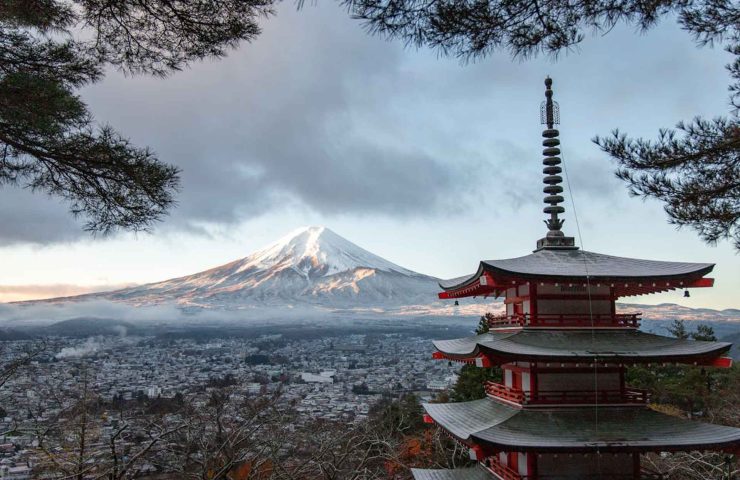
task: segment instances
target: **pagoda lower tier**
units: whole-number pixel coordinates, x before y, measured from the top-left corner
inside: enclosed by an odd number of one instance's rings
[[[657,412],[646,407],[631,407],[581,406],[576,408],[528,409],[517,408],[488,398],[466,402],[439,404],[432,403],[422,404],[429,418],[455,438],[484,455],[479,460],[501,452],[578,453],[635,452],[689,450],[701,450],[705,449],[735,451],[740,447],[740,429],[684,419]]]
[[[498,478],[506,480],[565,479],[620,479],[659,478],[643,471],[640,465],[640,453],[698,450],[715,450],[737,453],[740,448],[740,429],[688,420],[660,413],[647,408],[594,406],[571,408],[557,408],[548,410],[519,408],[487,398],[468,402],[441,404],[424,404],[427,420],[435,423],[456,440],[471,450],[471,458],[482,463],[477,469],[437,470],[415,470],[414,479],[485,479]]]

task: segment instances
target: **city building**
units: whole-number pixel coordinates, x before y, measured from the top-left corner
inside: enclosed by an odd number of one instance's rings
[[[625,369],[631,365],[687,364],[721,368],[731,366],[731,359],[725,356],[732,344],[663,337],[639,331],[639,313],[616,313],[615,301],[619,298],[675,290],[713,286],[713,279],[705,277],[713,270],[714,264],[654,261],[611,256],[580,250],[574,239],[562,233],[563,203],[559,133],[554,127],[559,121],[558,105],[552,100],[551,79],[546,79],[546,99],[542,107],[544,159],[544,186],[548,231],[531,254],[513,259],[481,261],[475,274],[441,283],[440,299],[454,299],[473,296],[505,297],[506,313],[489,321],[490,331],[473,337],[434,342],[434,358],[471,363],[483,368],[498,365],[503,369],[503,383],[486,383],[487,398],[462,403],[424,404],[426,422],[435,424],[468,449],[472,459],[479,461],[478,467],[453,470],[412,470],[416,480],[521,479],[634,479],[661,478],[659,473],[646,471],[641,465],[641,453],[714,450],[737,454],[740,450],[740,429],[673,417],[648,408],[648,394],[625,385]]]

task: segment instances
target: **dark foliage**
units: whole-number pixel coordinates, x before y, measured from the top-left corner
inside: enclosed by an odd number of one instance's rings
[[[706,243],[714,244],[723,239],[731,239],[736,249],[740,250],[740,123],[737,116],[730,118],[720,118],[709,120],[698,118],[689,123],[679,123],[676,130],[661,130],[657,141],[630,138],[616,130],[611,138],[596,138],[595,142],[619,164],[616,176],[626,182],[631,195],[661,200],[672,225],[692,227]]]
[[[694,332],[690,332],[687,330],[685,322],[682,320],[674,320],[671,325],[667,327],[668,332],[675,338],[686,339],[690,338],[694,340],[705,341],[717,341],[717,338],[712,327],[709,325],[703,324],[699,324]]]
[[[513,57],[525,58],[541,54],[555,55],[582,42],[588,33],[606,34],[618,23],[633,25],[641,31],[651,29],[662,17],[674,18],[702,46],[722,45],[735,59],[727,67],[732,80],[729,90],[732,114],[729,118],[701,119],[679,124],[675,130],[662,130],[655,141],[631,139],[616,129],[611,137],[597,137],[593,140],[618,164],[616,175],[626,183],[631,194],[663,201],[670,223],[695,229],[704,241],[713,244],[722,239],[730,239],[740,251],[740,125],[738,118],[740,103],[740,5],[730,0],[662,0],[650,2],[609,0],[585,1],[536,0],[532,1],[498,0],[473,1],[469,0],[343,0],[351,14],[364,22],[370,32],[401,39],[409,44],[434,48],[446,55],[454,55],[466,60],[483,57],[495,51],[506,51]]]
[[[370,423],[380,430],[386,429],[389,434],[397,435],[415,433],[424,429],[423,418],[424,411],[417,397],[412,394],[402,396],[398,399],[383,398],[373,405],[370,409],[368,416]]]
[[[251,365],[265,365],[270,364],[270,359],[267,355],[261,354],[253,354],[249,355],[246,355],[244,360],[246,364]]]
[[[214,388],[219,388],[219,389],[235,385],[238,383],[234,375],[230,373],[228,373],[223,376],[209,378],[207,386]]]
[[[464,364],[460,370],[458,379],[452,390],[450,398],[455,402],[460,402],[474,400],[486,397],[484,384],[489,381],[500,382],[502,379],[502,370],[498,365],[491,368],[480,368],[474,365],[468,364]],[[476,334],[481,334],[489,331],[489,326],[488,321],[494,317],[492,313],[487,313],[480,317],[478,325],[475,331]]]
[[[691,334],[692,339],[700,341],[716,341],[718,340],[716,336],[712,327],[708,325],[700,324],[702,325],[698,325],[696,331]]]
[[[367,384],[363,382],[364,383],[353,385],[351,390],[353,394],[364,395],[368,395],[371,393]]]
[[[89,231],[106,233],[116,229],[145,230],[165,215],[174,202],[174,195],[179,185],[178,168],[161,162],[150,149],[135,146],[109,126],[96,124],[86,106],[75,93],[78,88],[100,80],[106,66],[111,65],[127,73],[163,76],[199,59],[222,56],[241,41],[253,39],[260,31],[256,20],[271,13],[272,0],[158,0],[115,2],[96,0],[7,0],[0,5],[0,184],[20,186],[67,200],[73,214],[84,216]]]
[[[690,414],[698,411],[702,412],[708,408],[719,404],[723,396],[718,392],[725,392],[737,386],[737,369],[723,370],[708,369],[694,366],[678,365],[668,365],[666,366],[633,366],[627,370],[626,381],[631,386],[650,390],[652,394],[652,401],[658,404],[666,404],[674,406]],[[717,341],[716,337],[711,326],[700,324],[693,333],[687,329],[684,322],[676,319],[668,328],[669,333],[675,338],[705,341]]]
[[[473,365],[465,364],[461,369],[459,373],[459,377],[452,391],[451,400],[455,402],[461,402],[479,399],[486,396],[484,388],[484,384],[488,381],[500,382],[502,378],[500,367],[488,368],[480,368]]]
[[[689,339],[689,334],[685,326],[685,322],[682,320],[674,320],[671,325],[667,329],[668,331],[673,337],[681,339]]]

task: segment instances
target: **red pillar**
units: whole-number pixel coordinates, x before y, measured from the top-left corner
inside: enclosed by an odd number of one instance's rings
[[[527,460],[527,480],[537,480],[537,455],[532,452],[527,452],[526,456]]]
[[[638,453],[633,453],[633,479],[635,480],[639,480],[641,476],[640,461],[640,454]]]

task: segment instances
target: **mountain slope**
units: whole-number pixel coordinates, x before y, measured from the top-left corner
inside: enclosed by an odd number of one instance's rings
[[[321,304],[329,307],[354,305],[381,306],[431,302],[436,299],[437,279],[416,273],[392,263],[356,245],[324,227],[305,227],[293,232],[265,248],[239,260],[196,274],[93,296],[140,305],[146,305],[172,302],[189,306],[232,308],[253,305],[282,305],[297,303]]]

